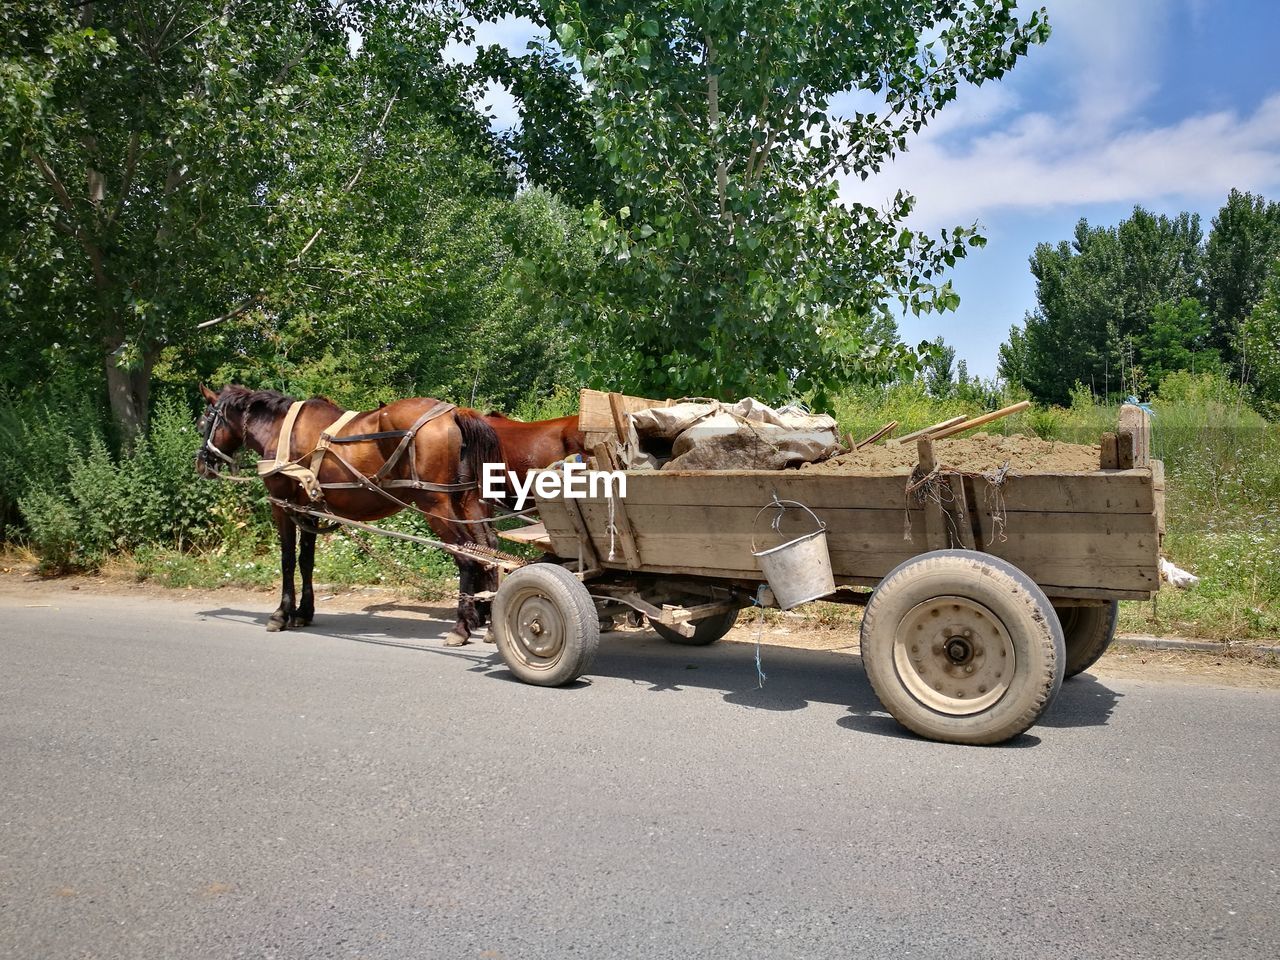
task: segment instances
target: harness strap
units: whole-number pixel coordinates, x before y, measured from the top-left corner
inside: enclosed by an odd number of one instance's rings
[[[404,437],[410,431],[402,430],[392,430],[372,433],[356,434],[331,438],[331,444],[341,444]]]
[[[293,432],[297,417],[305,401],[294,401],[282,422],[275,458],[260,460],[257,466],[258,476],[284,475],[299,483],[313,502],[323,500],[325,489],[362,489],[379,494],[403,508],[405,504],[383,487],[406,487],[430,492],[455,493],[474,489],[479,485],[475,482],[443,483],[423,481],[418,478],[412,442],[419,429],[427,423],[455,409],[455,404],[439,401],[419,417],[409,429],[343,436],[336,436],[359,412],[346,411],[323,431],[309,455],[303,454],[296,460],[291,458]],[[399,436],[400,442],[373,477],[367,477],[349,463],[332,445],[386,439]],[[354,479],[349,482],[320,482],[319,473],[326,456],[333,456]],[[386,479],[407,449],[409,453],[411,478],[407,479]],[[302,463],[309,458],[309,465]]]
[[[261,459],[257,465],[257,473],[264,478],[278,474],[282,474],[298,482],[305,490],[309,498],[314,501],[323,498],[323,492],[316,474],[310,469],[291,459],[292,436],[297,417],[305,401],[295,401],[291,405],[282,422],[274,459]]]
[[[457,408],[454,404],[438,400],[435,405],[420,416],[405,433],[397,447],[371,479],[376,484],[383,485],[390,472],[396,465],[406,449],[410,449],[411,478],[417,482],[416,462],[413,451],[410,447],[419,429],[427,423]],[[385,485],[402,485],[394,480]]]
[[[347,411],[340,416],[338,420],[322,431],[311,454],[311,462],[310,467],[312,474],[318,477],[324,457],[329,450],[334,437],[353,419],[359,415],[359,411]],[[334,450],[334,456],[338,458],[348,470],[352,469]]]

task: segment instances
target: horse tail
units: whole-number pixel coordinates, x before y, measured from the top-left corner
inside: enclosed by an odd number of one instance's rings
[[[463,445],[463,466],[468,479],[480,482],[483,476],[485,462],[503,463],[499,436],[490,425],[479,415],[471,411],[457,410],[455,414],[455,421],[460,431]]]

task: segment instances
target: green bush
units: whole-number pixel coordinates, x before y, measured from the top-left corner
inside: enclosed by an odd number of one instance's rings
[[[101,431],[93,430],[86,441],[65,439],[65,462],[43,476],[31,469],[18,503],[32,546],[50,570],[96,567],[111,553],[151,545],[178,549],[221,544],[237,539],[255,541],[268,531],[261,486],[240,487],[206,481],[196,476],[193,460],[199,442],[190,413],[176,402],[161,402],[154,411],[149,433],[125,456],[114,455]]]
[[[17,503],[37,486],[61,487],[69,477],[70,465],[89,444],[93,436],[100,435],[100,412],[96,404],[81,391],[70,386],[55,386],[38,400],[0,401],[0,537],[7,538],[10,534],[9,526],[22,521]]]

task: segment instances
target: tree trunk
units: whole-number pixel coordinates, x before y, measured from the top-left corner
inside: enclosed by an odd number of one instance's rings
[[[125,449],[132,449],[137,440],[145,431],[148,419],[150,379],[155,357],[152,351],[146,352],[141,363],[136,368],[130,369],[118,366],[115,351],[109,351],[105,358],[105,369],[111,412]]]

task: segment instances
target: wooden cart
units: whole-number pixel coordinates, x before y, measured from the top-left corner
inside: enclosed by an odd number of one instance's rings
[[[588,672],[598,644],[599,622],[629,608],[644,614],[657,632],[675,643],[702,645],[722,638],[745,605],[772,602],[753,550],[753,523],[762,507],[776,499],[802,502],[824,522],[837,590],[828,600],[866,604],[860,645],[868,677],[885,708],[906,726],[927,738],[963,743],[998,743],[1027,730],[1050,704],[1063,679],[1091,666],[1113,637],[1119,599],[1149,599],[1159,587],[1158,558],[1163,522],[1163,467],[1149,456],[1147,415],[1136,407],[1125,407],[1117,433],[1104,435],[1100,468],[1090,472],[974,475],[933,463],[930,442],[921,443],[919,466],[870,476],[797,471],[628,472],[626,497],[576,499],[537,497],[541,524],[508,536],[540,547],[547,559],[507,574],[495,596],[493,621],[501,653],[514,674],[531,683],[560,686]],[[773,536],[776,543],[800,532],[806,519],[790,510]]]

